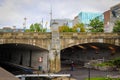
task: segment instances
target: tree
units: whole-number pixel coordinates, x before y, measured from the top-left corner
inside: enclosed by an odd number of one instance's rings
[[[42,27],[42,25],[37,23],[33,24],[31,24],[30,27],[30,29],[25,32],[46,32],[47,29]]]
[[[75,32],[73,29],[68,26],[64,25],[59,27],[59,32]]]
[[[113,64],[117,66],[117,68],[120,68],[120,58],[118,58],[120,57],[116,58],[113,60]]]
[[[92,32],[103,32],[103,21],[100,21],[99,18],[95,18],[91,20],[90,21],[90,22],[89,26],[93,27],[89,30]]]
[[[32,23],[30,26],[30,30],[28,31],[33,32],[35,31],[34,25]]]
[[[68,32],[69,31],[69,27],[67,26],[60,26],[59,28],[59,32]]]
[[[30,32],[30,29],[26,29],[25,32]]]
[[[83,23],[79,23],[77,24],[71,28],[68,26],[64,25],[59,27],[59,32],[85,32],[84,24]]]
[[[73,25],[73,30],[75,30],[77,32],[85,32],[84,24],[83,23],[80,23],[76,24],[74,27]]]
[[[114,27],[113,28],[113,32],[120,32],[120,20],[117,20],[115,23]]]

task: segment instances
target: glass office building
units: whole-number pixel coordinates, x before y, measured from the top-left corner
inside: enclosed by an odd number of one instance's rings
[[[104,20],[104,15],[102,13],[94,12],[80,12],[78,16],[79,22],[81,23],[85,23],[83,24],[87,25],[91,22],[89,21],[97,17],[98,18],[102,21]]]

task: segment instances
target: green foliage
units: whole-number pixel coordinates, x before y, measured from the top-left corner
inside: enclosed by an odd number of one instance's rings
[[[92,28],[91,27],[90,32],[103,32],[103,21],[100,21],[99,18],[95,18],[91,20],[90,21],[89,27],[90,25]]]
[[[59,27],[59,32],[79,32],[78,30],[79,28],[80,32],[86,32],[85,31],[84,24],[83,23],[79,23],[77,24],[71,28],[68,26],[64,25]]]
[[[97,66],[102,66],[100,67],[105,66],[115,66],[119,68],[120,68],[120,57],[118,57],[114,59],[107,62],[99,63],[101,64],[94,64]]]
[[[65,26],[60,26],[59,28],[59,32],[76,32],[76,30],[73,30],[75,29],[68,27],[70,26],[63,25]]]
[[[46,32],[47,29],[42,27],[42,25],[37,23],[33,24],[31,24],[30,27],[30,29],[27,29],[26,32]]]
[[[113,64],[117,66],[119,69],[120,67],[120,56],[119,58],[115,58],[113,61]]]
[[[101,64],[96,64],[96,65],[101,67],[104,66],[108,66],[104,63],[99,63]]]
[[[89,79],[92,80],[120,80],[120,78],[111,78],[107,77],[109,78],[105,77],[93,77]],[[84,79],[87,80],[88,80],[88,78]]]
[[[80,32],[84,32],[85,32],[84,24],[83,23],[80,23],[76,24],[74,27],[73,25],[73,30],[74,28],[76,32],[79,32],[78,30],[79,28]]]
[[[34,25],[32,23],[30,26],[30,30],[28,31],[33,32],[35,31]]]
[[[102,77],[97,77],[93,78],[90,78],[90,80],[108,80],[106,78]],[[88,80],[88,78],[84,79],[87,80]]]
[[[110,62],[102,62],[104,63],[96,64],[96,65],[101,67],[104,66],[114,66],[114,64]]]
[[[28,29],[26,29],[25,32],[30,32],[30,30]]]
[[[59,32],[70,32],[72,30],[68,27],[70,26],[63,25],[65,26],[60,26],[59,28]]]
[[[114,27],[113,28],[113,32],[120,32],[120,20],[117,20],[115,23]]]

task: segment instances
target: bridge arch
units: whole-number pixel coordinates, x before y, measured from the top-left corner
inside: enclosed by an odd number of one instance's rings
[[[51,33],[33,33],[29,32],[25,33],[22,32],[18,33],[20,32],[17,32],[13,33],[0,33],[0,44],[14,43],[19,44],[19,43],[22,44],[28,44],[32,45],[37,46],[44,49],[48,49],[48,45],[50,45],[51,41]]]
[[[61,49],[62,49],[72,46],[80,44],[91,43],[104,43],[116,45],[120,46],[120,40],[119,33],[61,33],[60,38],[61,36]]]
[[[71,61],[74,61],[76,65],[76,66],[81,67],[79,66],[84,66],[84,63],[89,61],[93,59],[102,59],[106,60],[106,61],[114,58],[120,56],[120,46],[115,45],[106,43],[101,43],[96,42],[92,43],[89,43],[79,44],[68,47],[61,50],[61,62],[62,68],[66,67],[70,67]]]
[[[47,50],[34,45],[29,44],[17,43],[6,43],[4,44],[0,44],[0,61],[8,62],[13,63],[19,65],[31,67],[35,69],[39,69],[38,68],[40,65],[43,69],[43,70],[47,71],[48,67],[47,64],[48,60],[47,56],[48,58],[48,55],[49,51]],[[42,62],[39,62],[39,58],[42,57]],[[43,66],[45,67],[42,67]]]

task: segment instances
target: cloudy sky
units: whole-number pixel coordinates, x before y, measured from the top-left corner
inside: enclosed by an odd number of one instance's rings
[[[51,8],[49,7],[53,6],[52,7],[53,18],[68,18],[73,19],[76,15],[77,17],[78,13],[82,11],[103,12],[110,9],[110,7],[115,5],[119,3],[120,3],[120,0],[0,0],[0,28],[1,28],[5,26],[16,26],[18,28],[23,28],[24,19],[25,17],[27,18],[26,22],[26,26],[29,27],[30,24],[38,22],[39,23],[43,20],[44,24],[50,21],[50,12]]]

